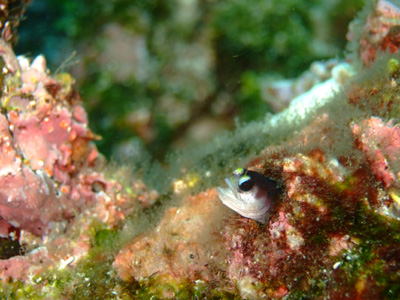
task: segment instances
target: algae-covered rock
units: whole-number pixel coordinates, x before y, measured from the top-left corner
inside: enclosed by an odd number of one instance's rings
[[[337,92],[331,94],[332,85],[324,83],[293,102],[286,110],[266,120],[261,128],[252,124],[242,127],[227,139],[215,140],[213,155],[221,157],[227,153],[226,147],[238,147],[239,142],[246,141],[242,147],[259,154],[247,155],[245,150],[238,155],[247,158],[246,168],[275,180],[280,193],[269,213],[267,222],[263,225],[234,213],[230,213],[219,204],[212,204],[218,197],[209,190],[188,198],[166,211],[157,227],[149,234],[139,236],[119,252],[113,265],[123,280],[136,284],[149,295],[164,298],[176,298],[185,290],[192,298],[196,297],[194,291],[198,283],[207,286],[202,295],[207,298],[227,296],[254,299],[291,299],[304,298],[361,299],[372,296],[378,299],[396,298],[399,260],[396,255],[400,248],[400,235],[398,183],[398,138],[397,134],[398,72],[395,66],[400,57],[397,53],[386,55],[382,51],[376,62],[358,73],[351,66]],[[235,154],[223,160],[234,170]],[[227,167],[210,164],[204,167],[214,172]],[[388,3],[378,2],[375,7],[379,9]],[[196,211],[194,203],[204,203]],[[265,146],[258,150],[260,139]],[[290,133],[281,127],[293,128]],[[206,185],[214,186],[205,178]],[[197,167],[199,173],[205,168]],[[208,212],[210,204],[214,209]]]

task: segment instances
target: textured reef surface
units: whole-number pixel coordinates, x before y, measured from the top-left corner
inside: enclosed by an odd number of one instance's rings
[[[400,3],[381,0],[369,3],[350,26],[347,61],[330,60],[324,63],[315,63],[290,86],[290,97],[280,81],[266,90],[282,100],[276,108],[279,113],[267,115],[264,120],[240,125],[234,131],[216,136],[211,143],[185,149],[170,156],[165,167],[155,164],[142,169],[107,163],[93,143],[99,138],[89,129],[87,117],[73,78],[67,73],[51,74],[42,55],[30,60],[22,56],[17,59],[8,43],[1,43],[2,73],[0,132],[0,298],[9,299],[397,299],[400,292],[400,118],[400,30]],[[273,193],[268,199],[267,214],[257,221],[243,216],[225,206],[220,199],[224,178],[238,167],[243,167],[262,182],[268,178],[268,186],[273,185]],[[241,201],[235,189],[236,182],[245,193],[253,187],[247,185],[248,176],[229,182],[233,191],[228,201]],[[309,77],[310,72],[314,74],[311,88],[295,91],[296,84]],[[255,201],[249,201],[240,209],[252,211]],[[245,175],[240,168],[233,176]],[[250,197],[264,199],[255,192]]]

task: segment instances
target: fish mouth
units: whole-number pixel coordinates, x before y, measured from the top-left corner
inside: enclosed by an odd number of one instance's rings
[[[236,185],[235,186],[236,180],[235,181],[235,182],[229,178],[225,178],[225,182],[227,183],[229,189],[237,199],[238,197],[238,191]]]
[[[236,186],[236,182],[235,178],[231,179],[232,178],[225,178],[225,181],[228,186],[227,188],[217,187],[217,191],[219,195],[219,197],[222,203],[231,209],[237,212],[242,211],[243,209],[243,202],[238,193],[238,190]]]

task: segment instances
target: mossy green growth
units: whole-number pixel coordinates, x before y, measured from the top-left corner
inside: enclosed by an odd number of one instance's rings
[[[97,259],[95,257],[80,264],[74,272],[74,279],[70,281],[71,286],[70,288],[74,291],[69,299],[88,299],[117,299],[118,292],[116,291],[118,280],[114,273],[112,271],[112,265],[111,267],[112,260],[108,259]]]
[[[398,74],[400,69],[400,61],[398,59],[394,58],[390,58],[387,63],[387,70],[390,75],[393,76],[396,74]]]
[[[14,300],[47,299],[62,299],[70,283],[74,280],[75,276],[70,270],[65,269],[61,270],[56,270],[51,268],[40,275],[32,276],[31,277],[29,284],[25,284],[19,281],[3,282],[0,285],[0,299]]]
[[[118,243],[119,239],[118,232],[114,230],[107,229],[104,229],[97,231],[95,235],[94,242],[95,246],[101,249],[106,250],[111,250],[117,248]]]
[[[354,221],[353,225],[350,229],[350,235],[358,242],[353,248],[344,253],[344,258],[339,269],[345,274],[344,280],[348,286],[354,286],[361,277],[367,276],[369,281],[376,285],[382,296],[386,298],[395,299],[394,292],[399,290],[400,273],[396,272],[389,272],[391,264],[398,262],[398,253],[400,246],[400,223],[398,220],[383,216],[377,214],[365,206],[361,206],[354,217]]]
[[[374,285],[374,290],[385,299],[397,299],[398,295],[397,293],[400,289],[400,274],[397,272],[392,272],[389,265],[394,263],[388,260],[387,253],[390,255],[397,255],[398,250],[394,247],[391,250],[384,247],[377,247],[377,245],[371,245],[368,241],[364,241],[352,249],[344,253],[344,257],[340,265],[338,272],[340,272],[341,284],[350,288],[355,286],[360,281],[367,280]]]
[[[160,277],[156,275],[137,281],[128,282],[123,284],[123,292],[135,299],[164,299],[167,297],[171,297],[178,300],[195,299],[210,299],[233,300],[244,299],[236,293],[231,293],[227,291],[211,285],[201,280],[197,280],[193,282],[177,282],[173,280],[167,280],[169,281],[163,284],[164,280],[159,278]]]
[[[384,246],[395,246],[400,247],[400,221],[396,219],[389,217],[383,216],[372,211],[365,205],[358,207],[357,213],[354,217],[353,225],[350,229],[351,235],[356,237],[367,242],[371,245]]]
[[[48,269],[40,275],[32,276],[28,284],[17,281],[0,284],[0,299],[18,300],[33,299],[63,299],[65,296],[68,299],[90,300],[95,299],[117,299],[117,291],[119,280],[113,270],[111,265],[115,254],[119,249],[120,246],[118,230],[114,230],[108,229],[106,225],[99,222],[94,222],[88,232],[92,239],[89,255],[81,259],[74,268],[65,267],[60,269],[57,265],[53,268]]]
[[[105,260],[110,259],[119,251],[123,244],[121,240],[121,232],[120,228],[115,228],[111,229],[108,225],[98,221],[94,219],[88,231],[91,238],[91,247],[89,251],[88,258],[85,260]]]

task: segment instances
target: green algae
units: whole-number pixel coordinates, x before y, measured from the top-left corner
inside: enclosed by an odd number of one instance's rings
[[[26,300],[35,299],[54,299],[63,299],[63,295],[65,294],[66,288],[71,281],[75,280],[75,275],[64,271],[47,270],[45,273],[31,277],[30,284],[24,284],[20,281],[2,282],[0,285],[0,299]]]
[[[400,67],[400,61],[398,59],[394,58],[390,58],[387,63],[387,70],[389,74],[389,75],[393,76],[395,75],[399,75]]]
[[[400,221],[391,217],[385,216],[378,214],[365,206],[360,206],[358,210],[356,215],[354,215],[352,227],[350,229],[350,234],[366,242],[372,246],[388,246],[392,245],[393,247],[400,246]]]
[[[71,286],[72,291],[70,299],[118,299],[118,292],[116,289],[118,281],[112,271],[111,260],[107,259],[98,259],[95,257],[79,265],[75,271],[77,275],[71,282],[74,286]],[[73,281],[78,280],[77,283]]]
[[[161,283],[164,281],[156,275],[137,281],[128,282],[124,288],[126,293],[128,293],[130,297],[137,299],[163,299],[168,295],[173,296],[173,299],[185,300],[186,299],[209,299],[232,300],[238,300],[243,298],[234,293],[222,289],[218,287],[211,287],[210,284],[199,280],[192,282],[175,282],[172,280],[167,283]]]
[[[118,241],[118,231],[114,230],[107,229],[97,230],[94,238],[94,242],[96,247],[99,248],[99,251],[105,250],[109,250],[115,248],[116,248],[116,244]]]
[[[395,294],[393,293],[399,289],[399,283],[400,275],[396,272],[392,272],[388,266],[391,263],[381,257],[378,252],[379,248],[368,243],[368,241],[363,241],[352,249],[344,253],[338,272],[341,278],[340,283],[352,290],[353,288],[362,282],[367,280],[372,283],[372,287],[382,298],[389,299],[395,299]]]

